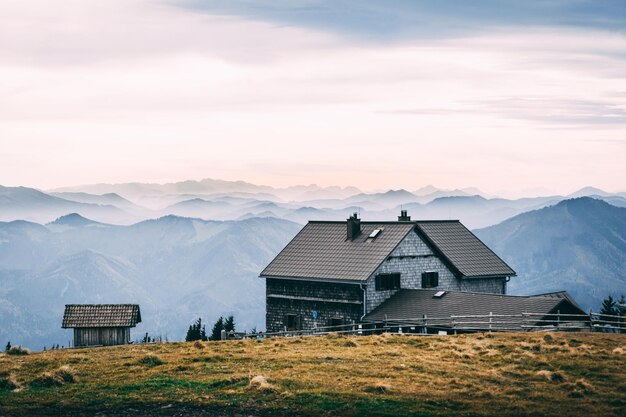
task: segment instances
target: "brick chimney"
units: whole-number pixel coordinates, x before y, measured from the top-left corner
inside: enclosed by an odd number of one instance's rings
[[[349,240],[353,240],[360,235],[361,232],[360,221],[357,216],[357,213],[355,213],[347,219],[347,239]]]
[[[399,222],[407,221],[411,221],[411,217],[407,215],[407,210],[401,210],[401,215],[397,217]]]

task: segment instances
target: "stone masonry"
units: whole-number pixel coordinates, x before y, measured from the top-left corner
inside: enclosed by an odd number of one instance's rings
[[[445,290],[495,293],[502,294],[506,293],[505,278],[485,278],[459,279],[453,273],[431,250],[416,232],[411,232],[367,281],[366,298],[366,309],[368,313],[394,294],[397,290],[376,291],[375,284],[375,276],[381,273],[388,273],[401,272],[401,288],[410,289],[421,289],[422,272],[439,272],[439,284],[437,288]]]
[[[266,326],[267,332],[285,331],[286,319],[286,314],[294,314],[299,317],[300,329],[307,330],[331,325],[331,319],[343,319],[345,324],[358,323],[363,314],[363,292],[358,284],[348,284],[329,282],[322,282],[267,278],[266,283]],[[318,314],[314,318],[314,312]]]

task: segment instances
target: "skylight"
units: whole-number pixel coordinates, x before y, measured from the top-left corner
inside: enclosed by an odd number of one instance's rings
[[[380,229],[375,229],[370,233],[369,238],[375,238],[380,234],[382,230]]]
[[[435,298],[439,298],[443,297],[446,293],[446,291],[437,291],[439,292],[435,293],[433,297]]]

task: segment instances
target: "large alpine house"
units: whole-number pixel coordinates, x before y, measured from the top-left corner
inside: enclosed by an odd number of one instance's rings
[[[365,316],[402,289],[417,289],[428,288],[441,290],[505,294],[507,280],[517,274],[510,267],[464,226],[458,221],[413,221],[403,210],[397,221],[377,222],[361,221],[355,214],[344,222],[330,221],[310,221],[261,273],[260,277],[266,279],[266,324],[268,332],[291,330],[309,330],[326,326],[336,326],[361,322]]]

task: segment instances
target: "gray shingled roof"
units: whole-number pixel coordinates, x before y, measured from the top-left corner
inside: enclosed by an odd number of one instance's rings
[[[71,304],[65,306],[62,328],[81,328],[104,327],[135,327],[137,323],[141,322],[141,317],[139,305],[133,304]]]
[[[421,236],[454,272],[463,277],[514,276],[515,272],[458,221],[379,222],[361,222],[362,234],[352,241],[346,239],[347,222],[327,222],[310,221],[261,273],[261,277],[272,277],[354,281],[365,281],[391,253],[411,230],[416,229]],[[383,229],[382,233],[374,239],[368,239],[369,234],[376,229]]]
[[[259,275],[265,277],[305,278],[329,280],[362,281],[368,278],[414,227],[414,223],[406,222],[361,222],[361,234],[355,239],[351,241],[346,239],[347,233],[347,227],[346,222],[324,222],[310,221]],[[375,239],[368,239],[369,234],[376,229],[384,229]]]
[[[416,221],[417,229],[420,234],[430,245],[434,251],[439,253],[449,266],[458,273],[466,278],[496,276],[516,276],[516,272],[512,269],[468,229],[458,221]]]
[[[421,318],[425,315],[431,318],[447,318],[454,316],[488,315],[491,313],[495,315],[518,315],[522,313],[539,313],[544,314],[555,313],[559,310],[564,314],[586,314],[570,301],[571,297],[566,292],[535,296],[519,296],[453,291],[446,291],[444,296],[438,298],[433,296],[440,290],[434,289],[405,289],[400,291],[379,306],[366,316],[364,320],[379,321],[408,320]],[[431,325],[451,326],[451,321],[441,320],[432,320]],[[487,327],[489,326],[473,323],[469,327]],[[464,319],[464,321],[481,321],[481,319]],[[506,321],[506,318],[497,318],[496,321]],[[507,327],[501,325],[495,327]]]

